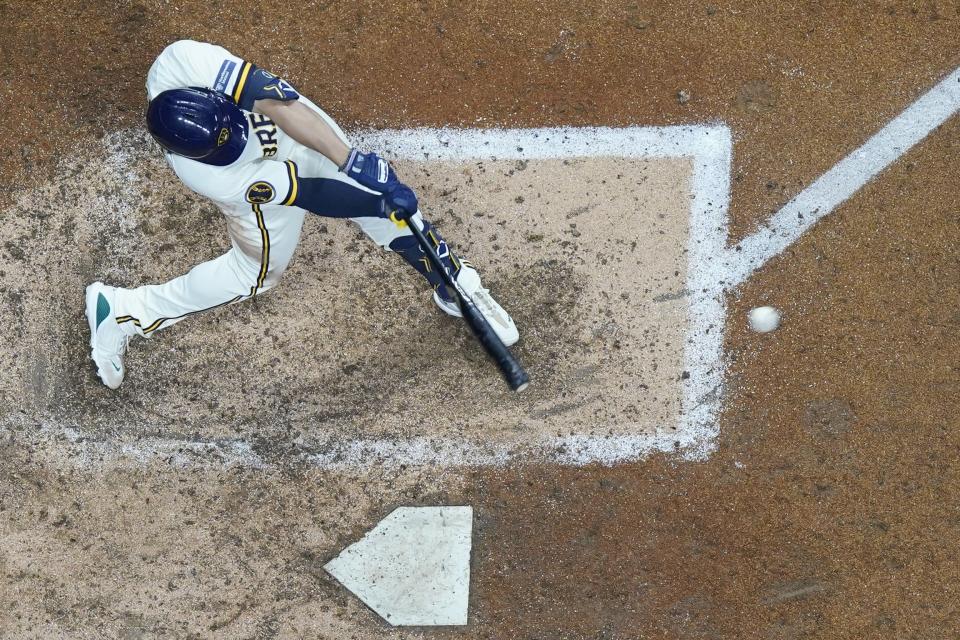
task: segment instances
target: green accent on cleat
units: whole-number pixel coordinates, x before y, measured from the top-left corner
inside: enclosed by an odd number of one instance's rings
[[[107,318],[110,312],[110,307],[109,303],[103,294],[98,294],[96,322],[95,327],[98,328],[101,323]]]

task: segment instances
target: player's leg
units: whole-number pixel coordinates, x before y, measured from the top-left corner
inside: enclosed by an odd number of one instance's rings
[[[109,287],[98,282],[87,287],[87,315],[90,326],[92,355],[101,378],[108,387],[118,388],[125,374],[122,358],[129,338],[136,335],[148,337],[190,316],[243,300],[266,291],[276,284],[289,263],[298,241],[305,211],[289,207],[266,207],[256,210],[248,212],[227,212],[228,228],[233,246],[229,252],[215,259],[198,265],[185,274],[162,284],[143,286],[131,289]]]
[[[368,237],[382,247],[400,255],[429,282],[433,290],[433,298],[438,307],[448,314],[459,318],[462,314],[452,292],[448,292],[440,275],[436,273],[407,224],[416,224],[433,244],[434,249],[446,268],[454,277],[459,285],[472,299],[507,347],[517,342],[519,338],[518,329],[510,316],[482,284],[479,274],[472,264],[452,251],[438,230],[429,223],[418,210],[416,215],[410,218],[409,223],[380,218],[360,217],[351,219],[361,227]]]
[[[256,265],[252,263],[236,247],[226,254],[196,266],[187,273],[162,284],[143,286],[131,289],[109,286],[97,281],[86,288],[86,311],[91,333],[91,354],[101,379],[110,388],[118,388],[125,375],[123,356],[130,338],[137,335],[149,337],[159,330],[170,326],[191,315],[241,300],[250,293],[257,281]]]
[[[289,263],[299,239],[304,213],[299,208],[253,207],[239,215],[234,211],[227,216],[229,233],[234,247],[223,256],[197,266],[184,275],[162,284],[117,290],[117,320],[128,331],[148,338],[157,331],[169,327],[187,317],[245,299],[264,292],[274,286]]]

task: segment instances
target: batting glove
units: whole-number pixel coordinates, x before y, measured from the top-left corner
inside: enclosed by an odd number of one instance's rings
[[[354,147],[350,152],[347,160],[340,170],[366,188],[383,193],[387,193],[400,183],[394,171],[384,159],[379,157],[376,153],[363,153]]]
[[[415,214],[418,208],[417,197],[410,187],[399,181],[392,167],[375,153],[363,153],[353,147],[346,162],[340,170],[368,189],[381,192],[385,199],[388,210],[392,212],[396,211],[401,219],[405,219]]]
[[[395,187],[384,194],[387,206],[390,211],[396,211],[399,219],[407,219],[415,214],[418,209],[418,203],[417,198],[413,190],[408,186],[398,181]]]

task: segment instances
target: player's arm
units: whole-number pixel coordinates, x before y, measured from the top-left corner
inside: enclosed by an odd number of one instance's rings
[[[256,111],[268,117],[288,135],[301,144],[320,153],[329,159],[344,173],[364,187],[383,194],[391,210],[404,209],[411,204],[416,204],[416,198],[411,189],[399,181],[392,167],[375,153],[364,153],[355,148],[351,148],[328,122],[301,100],[299,95],[291,85],[282,79],[249,63],[245,63],[234,89],[234,99],[241,108]],[[402,193],[396,192],[402,186]]]
[[[415,211],[417,206],[416,197],[407,186],[400,184],[387,195],[360,187],[354,182],[332,178],[301,177],[295,161],[264,160],[256,163],[248,163],[230,172],[204,166],[182,176],[188,187],[216,201],[239,204],[245,203],[254,207],[276,205],[300,207],[320,216],[342,218],[371,217],[389,218],[396,210]]]
[[[265,115],[275,122],[282,131],[301,144],[319,152],[340,167],[344,166],[350,153],[350,148],[324,119],[305,104],[297,100],[283,100],[268,98],[256,100],[253,105],[253,110]]]
[[[315,111],[299,100],[282,100],[270,98],[261,98],[252,104],[253,109],[267,116],[296,141],[319,152],[335,163],[341,171],[367,189],[383,194],[387,207],[390,211],[403,210],[411,214],[416,213],[417,199],[415,193],[398,179],[392,167],[375,153],[363,153],[347,144],[328,122]],[[296,204],[315,213],[336,216],[342,215],[328,213],[329,209],[319,208],[319,203],[338,202],[336,210],[341,211],[340,203],[345,202],[339,195],[329,196],[330,192],[339,192],[342,183],[325,185],[322,191],[316,187],[320,182],[307,179]],[[364,213],[360,216],[375,214]]]
[[[245,75],[242,71],[234,90],[234,99],[241,108],[258,112],[270,118],[283,131],[299,143],[320,153],[340,167],[347,161],[350,148],[323,118],[300,100],[299,94],[287,81],[251,64]]]
[[[261,99],[254,103],[253,108],[267,116],[296,141],[322,154],[335,163],[341,171],[359,183],[364,187],[384,194],[391,209],[404,208],[395,199],[400,198],[399,193],[394,198],[394,192],[401,186],[411,194],[404,193],[403,202],[408,205],[413,192],[398,179],[392,167],[374,152],[364,153],[355,148],[351,148],[319,114],[300,101],[282,101],[271,99]],[[414,195],[412,202],[417,203]]]

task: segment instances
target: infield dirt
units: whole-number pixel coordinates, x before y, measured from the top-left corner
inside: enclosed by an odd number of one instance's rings
[[[450,415],[430,370],[438,365],[473,373],[485,365],[464,332],[424,304],[411,318],[441,335],[440,355],[401,351],[397,318],[421,292],[380,254],[330,241],[351,238],[345,230],[311,224],[292,273],[257,305],[238,306],[133,347],[131,386],[111,396],[88,368],[81,303],[84,280],[104,276],[125,284],[174,275],[201,253],[217,251],[223,238],[215,210],[184,195],[160,165],[118,195],[108,188],[124,170],[75,160],[146,147],[142,133],[118,142],[118,133],[140,126],[145,70],[166,43],[181,37],[212,40],[285,76],[347,127],[639,125],[726,122],[734,133],[732,244],[960,64],[956,3],[656,3],[542,4],[318,3],[269,15],[235,3],[42,3],[2,3],[5,117],[19,133],[0,140],[6,218],[2,235],[4,408],[0,461],[0,634],[6,637],[425,638],[426,630],[391,631],[321,572],[322,563],[399,504],[472,504],[476,513],[471,626],[428,632],[445,638],[939,638],[960,635],[958,535],[960,358],[960,168],[960,125],[954,117],[730,295],[725,354],[730,366],[717,451],[705,462],[685,462],[666,455],[612,468],[517,465],[505,468],[319,470],[286,463],[301,434],[284,416],[320,415],[320,397],[345,415],[375,416],[378,406],[423,400],[434,416]],[[149,439],[143,424],[178,425],[186,441],[206,425],[181,419],[201,404],[252,439],[268,466],[256,469],[186,451],[155,461],[79,459],[80,445],[44,427],[82,425],[104,441]],[[575,271],[543,270],[540,290],[508,258],[490,284],[543,343],[521,343],[524,360],[546,370],[564,322],[577,307]],[[303,359],[318,338],[281,332],[291,321],[343,311],[358,304],[348,333],[356,347],[322,376],[299,382],[283,379],[280,353]],[[537,264],[529,246],[509,245],[492,218],[455,218],[439,214],[445,232],[482,258],[495,244],[523,266]],[[784,311],[783,327],[767,337],[748,333],[744,313],[762,303]],[[557,294],[556,317],[537,318],[543,289]],[[72,167],[91,176],[84,188],[60,194]],[[361,273],[372,275],[323,296],[324,282]],[[585,257],[604,234],[577,225]],[[125,197],[154,212],[152,217],[111,207]],[[412,379],[413,393],[400,394],[394,381]],[[608,319],[628,327],[624,308]]]

